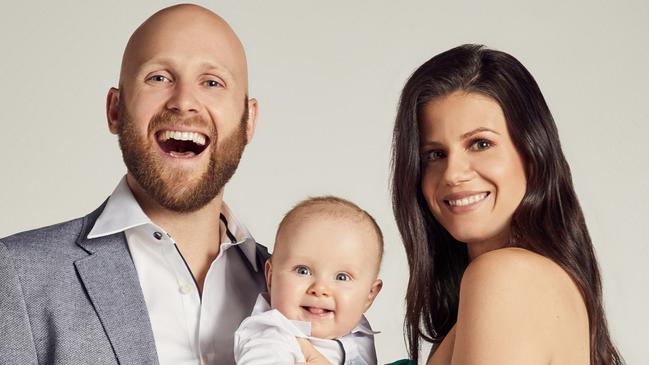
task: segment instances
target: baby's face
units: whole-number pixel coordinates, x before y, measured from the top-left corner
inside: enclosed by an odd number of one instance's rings
[[[382,283],[377,278],[380,252],[376,234],[367,222],[358,222],[344,218],[319,217],[299,218],[281,230],[271,261],[265,266],[272,307],[278,310],[289,319],[311,322],[312,336],[322,338],[333,338],[340,337],[350,332],[357,324],[380,290]]]

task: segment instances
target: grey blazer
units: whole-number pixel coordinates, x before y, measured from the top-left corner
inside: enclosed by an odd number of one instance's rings
[[[123,233],[92,239],[85,239],[106,203],[85,217],[56,225],[14,235],[0,240],[0,365],[53,364],[68,365],[77,364],[119,364],[123,365],[158,364],[158,360],[152,330],[138,277]],[[257,248],[260,266],[268,256],[268,251],[258,243]],[[263,279],[263,269],[259,273]]]

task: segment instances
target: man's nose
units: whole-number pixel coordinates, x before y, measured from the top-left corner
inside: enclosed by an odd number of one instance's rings
[[[168,100],[166,105],[167,109],[181,114],[188,113],[197,113],[200,109],[200,104],[195,94],[196,90],[190,85],[179,82],[174,86],[172,94]]]
[[[456,153],[449,153],[446,159],[446,166],[443,177],[447,186],[457,186],[464,182],[470,181],[473,177],[475,173],[470,158],[461,152]]]
[[[320,297],[321,296],[328,296],[332,293],[330,293],[330,289],[326,283],[323,280],[319,279],[315,279],[311,285],[308,289],[308,294]]]

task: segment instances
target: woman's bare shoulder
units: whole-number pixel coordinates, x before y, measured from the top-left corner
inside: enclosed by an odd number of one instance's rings
[[[576,290],[577,288],[568,273],[556,263],[550,259],[528,250],[520,248],[503,248],[482,254],[470,263],[462,279],[462,286],[467,289],[471,289],[477,283],[481,289],[486,285],[490,287],[504,285],[511,289],[518,288],[525,291],[533,290],[539,286],[548,286],[554,289],[566,287]]]
[[[504,248],[482,254],[471,262],[462,278],[457,328],[456,350],[468,352],[457,356],[490,359],[487,363],[537,363],[549,363],[562,348],[570,336],[588,337],[588,321],[584,303],[578,288],[567,273],[552,260],[528,250],[517,248]]]
[[[585,309],[582,297],[577,286],[568,273],[559,265],[550,259],[528,250],[520,248],[504,248],[485,253],[472,261],[465,272],[461,285],[461,298],[466,300],[476,296],[481,297],[480,304],[485,304],[484,300],[493,300],[504,305],[508,304],[514,306],[513,310],[531,311],[538,308],[537,315],[539,319],[558,315],[562,312],[568,313]],[[477,304],[472,301],[467,301],[467,305]]]

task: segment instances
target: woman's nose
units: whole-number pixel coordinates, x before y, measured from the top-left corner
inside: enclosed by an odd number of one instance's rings
[[[464,182],[470,181],[474,175],[474,171],[470,159],[464,154],[460,152],[458,153],[449,154],[446,159],[446,168],[443,177],[447,186],[457,186]]]

